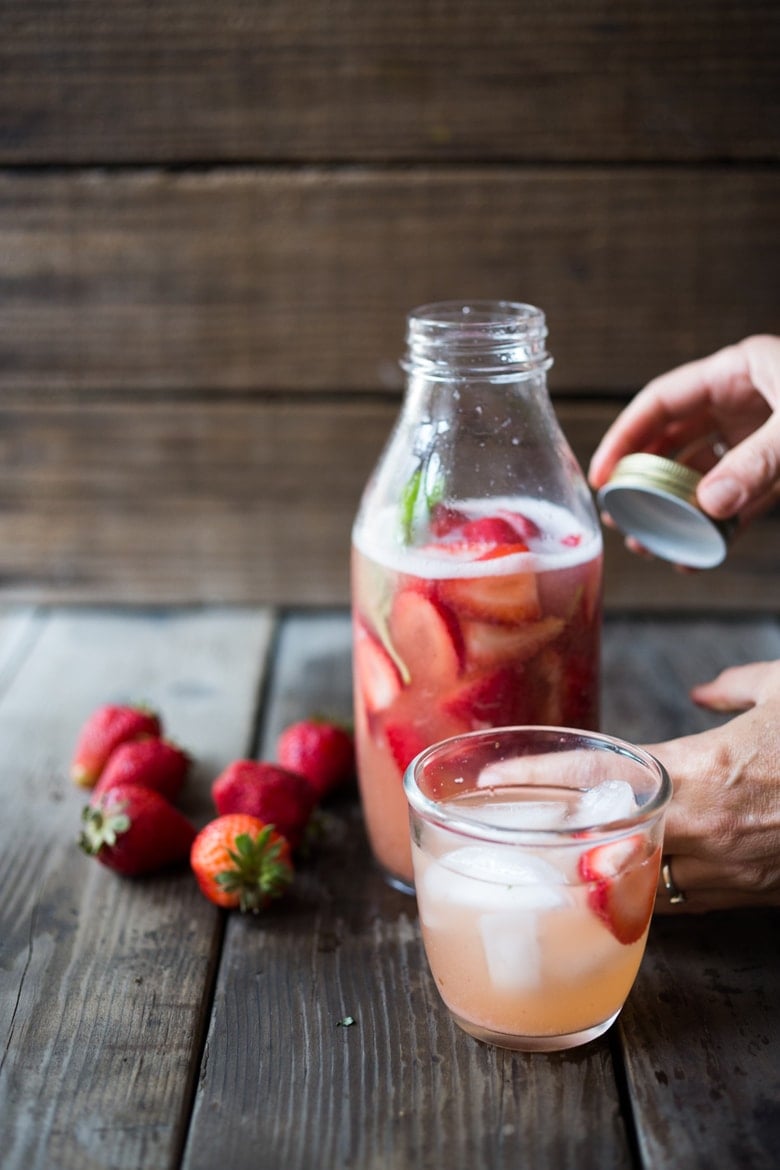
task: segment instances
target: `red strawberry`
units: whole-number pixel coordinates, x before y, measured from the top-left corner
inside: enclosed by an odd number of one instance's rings
[[[483,673],[472,678],[442,699],[441,706],[446,713],[465,722],[473,729],[485,726],[500,726],[511,722],[519,679],[516,671],[507,667],[500,667],[495,670]]]
[[[425,736],[412,722],[398,721],[388,721],[384,728],[386,740],[399,771],[403,773],[411,760],[434,740]]]
[[[496,514],[508,523],[519,537],[525,542],[539,540],[543,535],[542,531],[536,522],[523,514],[510,510],[501,509]]]
[[[71,766],[72,779],[81,787],[91,787],[95,785],[110,755],[121,743],[149,736],[160,736],[161,724],[157,715],[146,708],[122,705],[104,705],[93,712],[84,725],[78,738]]]
[[[399,670],[383,646],[367,629],[362,623],[357,623],[355,630],[355,643],[354,647],[356,684],[360,689],[368,714],[375,714],[389,707],[400,692],[403,685]]]
[[[82,850],[106,866],[126,876],[136,876],[153,872],[181,861],[188,856],[196,832],[191,823],[160,794],[151,789],[131,784],[117,784],[83,809],[82,817],[83,826],[79,841]]]
[[[461,577],[444,580],[440,584],[440,594],[443,600],[460,615],[482,621],[510,624],[515,622],[536,620],[541,614],[535,573],[529,571],[520,573],[492,574],[479,577]]]
[[[156,736],[122,743],[112,752],[93,791],[92,804],[95,797],[120,784],[130,783],[153,789],[171,801],[175,800],[182,788],[191,763],[189,755],[177,746]]]
[[[272,824],[277,831],[287,839],[292,849],[298,848],[317,801],[317,794],[311,783],[302,775],[271,763],[249,760],[239,760],[230,764],[213,783],[211,791],[218,814],[223,815],[241,813],[257,817],[267,824]]]
[[[463,644],[459,625],[453,613],[433,596],[429,596],[413,587],[398,591],[393,601],[388,624],[393,646],[406,667],[413,682],[438,688],[451,683],[459,676],[463,661]]]
[[[579,876],[591,887],[588,892],[588,903],[592,911],[602,919],[619,942],[627,945],[638,940],[646,929],[653,909],[660,862],[660,846],[651,852],[648,843],[641,835],[635,834],[627,838],[597,845],[583,853],[579,862]]]
[[[317,799],[321,799],[331,791],[351,781],[355,774],[355,758],[353,737],[343,726],[330,722],[307,718],[288,726],[281,734],[277,742],[277,759],[282,766],[303,776],[311,786]]]
[[[464,621],[462,626],[467,662],[482,666],[498,665],[510,662],[516,664],[531,658],[560,634],[564,627],[564,621],[561,617],[549,616],[536,621],[504,626],[488,622]]]
[[[462,527],[462,537],[471,543],[478,544],[512,547],[514,551],[527,551],[527,549],[517,547],[523,544],[515,527],[505,518],[498,516],[485,516],[468,522]]]
[[[273,899],[282,895],[293,879],[289,842],[258,817],[237,813],[218,817],[203,828],[192,843],[190,863],[201,890],[209,900],[220,906],[256,912],[263,908]]]
[[[469,519],[463,512],[442,503],[436,503],[431,510],[429,527],[432,534],[440,539],[459,529]]]

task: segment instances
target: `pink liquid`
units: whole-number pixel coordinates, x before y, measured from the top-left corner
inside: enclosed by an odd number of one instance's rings
[[[424,824],[413,846],[417,897],[425,951],[441,996],[458,1023],[473,1036],[510,1047],[552,1049],[578,1043],[602,1032],[619,1012],[634,982],[645,948],[660,860],[655,831],[639,830],[631,839],[637,853],[609,882],[609,895],[580,877],[580,858],[592,845],[522,849],[449,837]],[[473,808],[484,808],[493,799],[508,809],[506,790],[468,801]],[[534,793],[534,797],[555,800],[554,790]],[[626,923],[632,923],[627,942],[619,937]]]
[[[402,787],[403,770],[419,751],[442,738],[487,727],[526,723],[564,725],[595,730],[598,724],[601,540],[584,534],[561,509],[544,512],[537,503],[538,519],[531,521],[516,543],[474,545],[461,540],[457,529],[421,549],[384,551],[374,534],[356,534],[352,571],[356,748],[361,795],[368,834],[377,861],[388,876],[410,887],[413,881],[407,807]],[[489,514],[518,515],[504,505]],[[534,508],[523,501],[521,518]],[[488,515],[484,504],[477,515]]]

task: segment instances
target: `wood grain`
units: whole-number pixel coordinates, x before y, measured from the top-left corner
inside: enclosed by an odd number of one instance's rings
[[[380,392],[399,387],[405,313],[419,303],[453,297],[509,298],[537,303],[548,315],[555,393],[628,393],[659,372],[756,331],[776,329],[780,282],[780,177],[773,168],[431,168],[394,171],[348,168],[318,169],[0,173],[0,293],[0,395],[15,391],[34,399],[55,392],[111,394],[125,401],[140,390],[185,396],[194,392]]]
[[[396,415],[398,401],[376,401],[346,397],[331,400],[184,401],[102,402],[0,405],[0,592],[10,601],[110,601],[128,603],[278,603],[290,606],[347,603],[350,529],[363,488]],[[776,611],[780,515],[757,524],[736,544],[725,565],[710,573],[680,576],[667,565],[640,560],[625,551],[617,535],[608,533],[606,602],[609,609]],[[615,411],[615,406],[566,401],[558,406],[560,420],[583,467]]]
[[[388,889],[371,864],[359,813],[349,795],[330,805],[325,837],[312,864],[301,867],[293,905],[258,923],[229,920],[204,1063],[183,1165],[185,1170],[206,1170],[220,1161],[234,1169],[329,1170],[350,1165],[372,1170],[507,1168],[523,1164],[538,1166],[627,1167],[630,1163],[608,1043],[603,1040],[580,1052],[541,1057],[507,1053],[472,1042],[452,1024],[426,968],[413,899]],[[284,622],[266,705],[260,752],[270,758],[281,727],[326,705],[334,714],[348,715],[352,703],[347,617],[303,616]],[[552,1117],[566,1117],[566,1126],[549,1124]],[[340,1024],[348,1015],[356,1022],[347,1028]]]
[[[388,7],[357,0],[305,0],[292,6],[282,1],[226,0],[216,7],[201,0],[125,1],[108,12],[97,0],[27,0],[23,7],[4,3],[0,64],[0,160],[6,163],[335,160],[373,161],[482,160],[777,160],[780,107],[776,75],[780,36],[777,7],[771,0],[665,0],[639,5],[550,0],[544,5],[517,4],[514,0],[484,0],[479,5],[402,0]]]
[[[261,611],[118,615],[102,612],[56,615],[42,611],[3,623],[0,683],[2,847],[0,851],[0,1112],[3,1118],[3,1165],[9,1170],[117,1170],[121,1167],[162,1167],[175,1165],[187,1118],[194,1068],[201,1042],[204,1013],[221,939],[220,919],[185,872],[134,882],[123,880],[80,854],[75,845],[84,793],[76,791],[67,777],[68,763],[81,721],[99,702],[146,700],[162,713],[168,732],[198,759],[183,807],[199,821],[210,809],[208,786],[218,768],[247,751],[270,629],[269,616]]]
[[[750,1166],[752,1170],[773,1170],[777,1163],[777,1144],[780,1137],[780,1058],[776,1039],[780,1033],[780,962],[779,958],[780,912],[740,912],[691,920],[655,920],[642,972],[620,1023],[629,1080],[636,1111],[640,1147],[645,1164],[661,1170],[674,1170],[682,1166],[704,1170],[713,1166]]]

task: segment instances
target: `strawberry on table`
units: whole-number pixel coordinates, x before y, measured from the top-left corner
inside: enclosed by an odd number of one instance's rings
[[[222,815],[241,813],[257,817],[265,823],[270,824],[287,839],[292,849],[296,849],[302,841],[305,829],[317,802],[317,793],[313,785],[301,774],[271,763],[251,760],[238,760],[233,762],[217,777],[212,786],[212,797],[218,813]]]
[[[652,850],[641,835],[635,834],[626,838],[597,845],[583,853],[579,862],[579,876],[592,886],[588,894],[588,902],[591,909],[607,926],[620,943],[627,945],[637,941],[646,930],[654,905],[660,860],[660,846]]]
[[[191,823],[161,795],[152,789],[130,784],[118,784],[90,802],[82,812],[82,829],[79,839],[81,849],[107,867],[128,877],[152,873],[187,859],[196,832]]]
[[[142,706],[106,704],[93,711],[83,726],[78,738],[71,765],[71,776],[75,783],[83,787],[94,787],[110,755],[121,743],[149,736],[160,736],[162,729],[160,719],[156,713]]]
[[[317,799],[321,799],[335,789],[351,781],[355,774],[355,757],[353,736],[341,725],[325,720],[305,719],[288,726],[281,734],[277,742],[277,759],[282,766],[305,777],[315,792]]]
[[[224,908],[257,912],[285,892],[293,877],[289,844],[284,837],[258,817],[237,813],[218,817],[203,828],[192,843],[190,863],[201,890],[209,900]]]
[[[111,754],[93,790],[93,803],[95,797],[119,784],[130,783],[153,789],[170,801],[174,801],[181,791],[191,765],[191,757],[175,744],[156,736],[122,743]]]

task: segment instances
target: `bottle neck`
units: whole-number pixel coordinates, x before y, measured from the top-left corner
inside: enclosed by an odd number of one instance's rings
[[[427,305],[412,311],[407,320],[407,351],[401,365],[411,378],[418,376],[428,381],[455,382],[475,379],[484,382],[514,382],[527,379],[544,380],[544,373],[553,364],[545,346],[547,330],[544,312],[533,306],[515,302],[476,301],[470,303],[444,302]]]

